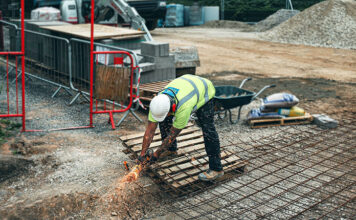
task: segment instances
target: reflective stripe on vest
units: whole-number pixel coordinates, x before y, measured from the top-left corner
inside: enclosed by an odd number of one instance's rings
[[[192,75],[193,77],[197,78],[202,81],[202,82],[204,85],[205,89],[205,93],[204,95],[205,99],[205,103],[207,103],[209,101],[208,86],[205,80],[198,76]]]
[[[197,95],[197,103],[194,107],[193,111],[197,110],[197,105],[199,101],[199,97],[200,97],[198,88],[197,87],[194,82],[190,79],[184,77],[180,77],[180,78],[185,80],[189,82],[193,87],[193,91],[191,92],[180,100],[179,99],[179,103],[177,107],[177,110],[186,102],[191,99],[194,95]],[[194,77],[196,77],[202,81],[204,85],[205,89],[205,96],[204,94],[205,99],[205,103],[207,103],[209,100],[208,90],[208,86],[206,82],[201,78],[197,76]]]

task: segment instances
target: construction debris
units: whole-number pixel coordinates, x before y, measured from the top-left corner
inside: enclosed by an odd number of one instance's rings
[[[331,0],[327,1],[324,1],[313,6],[296,15],[287,21],[260,36],[262,39],[276,42],[308,45],[315,46],[350,49],[356,49],[356,1],[350,0]]]

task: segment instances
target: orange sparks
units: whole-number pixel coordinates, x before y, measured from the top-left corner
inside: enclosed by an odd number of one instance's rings
[[[137,180],[139,176],[139,175],[143,168],[142,165],[137,165],[135,166],[131,169],[131,171],[121,180],[124,182],[132,182]]]

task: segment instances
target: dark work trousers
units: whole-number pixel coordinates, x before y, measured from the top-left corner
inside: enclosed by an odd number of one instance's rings
[[[221,171],[222,169],[220,153],[220,146],[219,137],[216,131],[214,123],[214,102],[215,101],[211,100],[200,108],[196,113],[200,127],[202,128],[205,145],[205,149],[207,154],[209,158],[209,169],[216,171]],[[166,138],[169,134],[172,126],[173,120],[173,116],[168,116],[164,121],[159,124],[162,140]],[[168,150],[173,151],[177,150],[177,143],[175,140],[172,145]]]

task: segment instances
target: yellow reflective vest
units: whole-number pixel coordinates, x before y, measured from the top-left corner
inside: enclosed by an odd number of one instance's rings
[[[174,115],[174,119],[173,126],[178,129],[183,129],[187,124],[189,120],[191,113],[196,111],[215,96],[215,88],[210,80],[205,78],[193,75],[184,75],[169,83],[161,93],[171,95],[169,96],[174,97],[173,92],[178,99],[177,103],[176,112],[172,115]],[[149,115],[149,121],[156,122],[153,118],[150,110]]]

